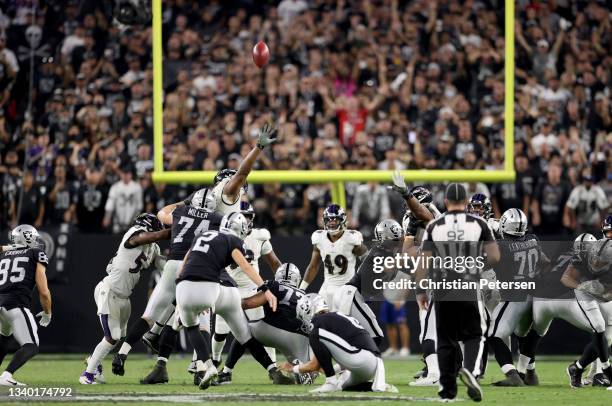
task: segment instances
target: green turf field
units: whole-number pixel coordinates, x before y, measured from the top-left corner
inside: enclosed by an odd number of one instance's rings
[[[386,360],[387,381],[399,388],[400,394],[349,393],[313,396],[308,393],[312,386],[274,386],[268,381],[267,374],[250,358],[243,359],[238,365],[234,373],[234,382],[230,385],[215,387],[202,391],[193,386],[192,377],[186,372],[187,360],[174,358],[169,364],[170,384],[147,386],[138,384],[139,379],[147,374],[154,361],[143,356],[131,356],[126,365],[126,375],[122,377],[113,376],[110,370],[110,358],[105,361],[107,384],[86,386],[78,384],[78,378],[84,367],[83,362],[84,357],[72,354],[64,356],[54,355],[40,355],[22,368],[15,376],[17,380],[25,382],[31,387],[72,387],[74,396],[69,404],[106,404],[113,403],[182,404],[221,402],[225,405],[250,403],[248,405],[306,405],[315,403],[325,405],[373,405],[369,398],[380,397],[376,403],[381,406],[406,404],[410,402],[436,401],[436,388],[413,388],[408,386],[408,382],[421,365],[415,356],[409,360]],[[541,387],[499,388],[489,386],[491,382],[503,378],[496,364],[491,364],[483,382],[484,396],[483,403],[501,405],[553,404],[612,405],[612,391],[592,387],[575,390],[570,389],[565,371],[570,358],[541,361],[537,364]],[[465,394],[465,387],[459,386],[459,398],[471,403]],[[12,399],[1,397],[0,403]],[[323,383],[321,376],[317,383]],[[32,405],[33,398],[27,403]]]

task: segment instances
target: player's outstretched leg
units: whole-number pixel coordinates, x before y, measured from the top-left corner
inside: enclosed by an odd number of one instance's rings
[[[158,356],[156,364],[153,370],[145,377],[140,380],[140,384],[156,384],[168,382],[167,363],[169,357],[175,347],[178,334],[179,333],[170,326],[165,326],[161,333]]]
[[[96,384],[95,375],[97,371],[99,366],[104,358],[109,354],[116,345],[116,341],[109,337],[104,337],[98,344],[91,355],[88,359],[87,366],[85,370],[79,378],[79,382],[82,384]]]

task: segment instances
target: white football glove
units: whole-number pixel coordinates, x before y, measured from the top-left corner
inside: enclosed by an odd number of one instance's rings
[[[52,314],[51,313],[47,313],[43,311],[40,311],[36,316],[36,317],[40,317],[39,324],[39,325],[43,327],[47,327],[50,323],[51,322]]]

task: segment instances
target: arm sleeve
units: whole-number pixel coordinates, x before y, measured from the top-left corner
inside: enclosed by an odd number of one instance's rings
[[[33,250],[33,254],[35,262],[41,264],[46,267],[49,265],[49,261],[48,257],[44,251],[40,249],[35,249],[37,250]]]

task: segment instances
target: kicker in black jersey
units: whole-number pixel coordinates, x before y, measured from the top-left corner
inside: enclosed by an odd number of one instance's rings
[[[222,216],[216,213],[203,209],[190,206],[177,206],[172,213],[172,222],[170,250],[169,259],[176,260],[182,260],[191,246],[195,236],[210,230],[218,230]]]
[[[182,270],[177,279],[177,283],[183,280],[220,282],[221,275],[226,267],[234,263],[231,253],[234,249],[238,249],[244,256],[246,249],[244,242],[234,235],[211,230],[204,233],[195,239],[184,262]]]
[[[29,307],[31,302],[31,297],[33,289],[36,283],[36,270],[38,262],[46,268],[48,265],[48,258],[44,251],[38,248],[20,248],[10,250],[0,254],[0,307],[7,309],[18,307]]]
[[[324,341],[337,346],[350,353],[362,350],[367,350],[380,357],[380,353],[378,348],[366,330],[353,318],[339,313],[331,312],[326,312],[314,316],[312,320],[313,328],[309,336],[311,347],[316,348],[318,341]]]
[[[303,325],[301,321],[296,318],[296,308],[298,300],[306,294],[301,290],[272,280],[264,282],[268,288],[278,299],[277,308],[274,313],[268,304],[264,304],[264,321],[269,324],[280,329],[294,333],[308,335],[303,329]]]

